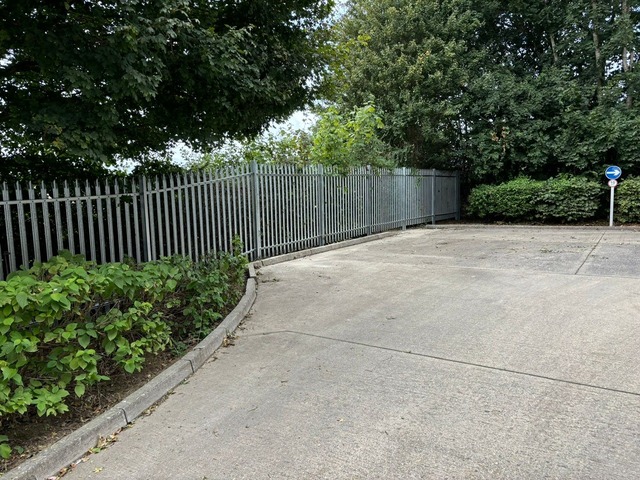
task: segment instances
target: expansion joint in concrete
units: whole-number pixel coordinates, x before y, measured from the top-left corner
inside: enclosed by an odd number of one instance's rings
[[[574,274],[574,275],[578,275],[580,271],[586,263],[587,261],[591,256],[597,247],[598,247],[606,232],[602,233],[598,240],[591,249],[584,259],[579,267]]]
[[[607,392],[640,397],[640,392],[636,392],[597,385],[582,382],[559,378],[516,370],[477,363],[434,355],[399,349],[350,340],[342,339],[309,333],[289,330],[282,330],[280,331],[264,332],[253,334],[243,335],[247,337],[269,336],[276,335],[289,334],[310,337],[330,341],[354,345],[424,358],[449,363],[488,370],[538,379],[597,390]]]

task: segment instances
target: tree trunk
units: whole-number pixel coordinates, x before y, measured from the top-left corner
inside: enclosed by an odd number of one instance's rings
[[[604,84],[604,65],[601,48],[601,42],[599,32],[598,13],[597,0],[591,0],[592,12],[592,22],[593,28],[592,33],[594,45],[596,77],[596,97],[599,102]]]
[[[622,66],[625,73],[629,72],[630,66],[628,57],[629,53],[626,44],[626,40],[623,47],[622,60]],[[629,11],[628,0],[622,0],[621,5],[622,20],[626,22],[629,16]]]
[[[628,76],[633,69],[635,58],[635,52],[628,49],[626,44],[623,46],[622,61],[623,72]],[[621,4],[622,16],[626,27],[629,22],[630,10],[628,0],[622,0]],[[628,82],[627,80],[626,104],[629,109],[633,106],[633,96],[628,86]]]
[[[557,47],[553,33],[549,33],[550,46],[551,46],[553,56],[554,64],[556,66],[559,62],[559,56],[558,54]]]

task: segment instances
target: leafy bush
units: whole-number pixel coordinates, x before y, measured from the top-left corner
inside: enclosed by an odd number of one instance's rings
[[[176,297],[189,299],[184,304],[174,299],[166,304],[172,314],[168,316],[174,344],[182,345],[186,342],[203,338],[210,333],[222,316],[227,307],[235,305],[242,295],[247,263],[246,257],[242,255],[242,243],[237,239],[233,240],[233,253],[222,252],[217,255],[208,255],[196,263],[188,262],[188,266],[181,265],[185,280],[178,291]],[[183,262],[184,258],[178,257],[179,261]]]
[[[309,154],[311,162],[336,167],[341,173],[345,173],[352,167],[369,165],[380,168],[392,168],[396,166],[396,160],[401,152],[392,148],[379,137],[379,132],[384,126],[380,113],[372,103],[368,103],[363,106],[356,108],[349,112],[342,112],[334,106],[330,106],[322,112],[317,122],[313,133],[312,144]]]
[[[208,334],[231,303],[235,304],[241,294],[247,260],[241,255],[241,245],[236,240],[234,253],[208,257],[198,264],[185,257],[171,257],[139,266],[119,263],[97,266],[81,257],[66,252],[28,270],[16,272],[0,283],[0,423],[3,417],[14,418],[18,415],[55,415],[67,412],[69,408],[66,399],[72,394],[82,397],[90,386],[109,380],[109,375],[119,369],[132,373],[142,369],[146,355],[157,353],[170,345],[190,343]],[[0,457],[7,458],[11,453],[6,436],[0,436]]]
[[[532,218],[536,211],[536,199],[543,188],[544,182],[535,181],[523,177],[498,185],[482,185],[473,189],[469,195],[467,211],[471,215],[479,218],[516,220]]]
[[[470,215],[478,218],[494,220],[545,221],[556,221],[567,222],[590,219],[596,216],[602,192],[602,187],[599,183],[580,177],[559,176],[545,181],[537,181],[526,178],[520,178],[498,185],[482,185],[473,189],[469,197],[467,210]]]
[[[640,178],[629,177],[623,180],[617,189],[616,196],[616,203],[617,219],[621,222],[625,223],[634,222],[640,222]]]
[[[569,222],[594,218],[597,213],[603,191],[602,185],[594,181],[581,177],[560,176],[546,181],[536,200],[536,217],[544,221],[550,220],[554,221]]]

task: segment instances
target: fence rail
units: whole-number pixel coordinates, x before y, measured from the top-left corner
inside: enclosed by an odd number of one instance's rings
[[[240,237],[249,258],[253,260],[370,234],[459,216],[459,176],[455,172],[401,169],[378,171],[358,167],[345,176],[323,166],[259,165],[255,164],[182,175],[91,183],[67,182],[55,184],[2,185],[0,204],[0,280],[21,267],[27,268],[35,262],[46,260],[64,248],[99,263],[120,261],[127,257],[143,262],[174,254],[188,255],[196,260],[209,253],[231,250],[234,236]]]

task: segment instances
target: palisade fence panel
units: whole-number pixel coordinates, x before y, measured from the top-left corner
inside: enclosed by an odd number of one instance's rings
[[[261,248],[259,252],[253,251],[255,258],[268,257],[312,247],[317,244],[319,233],[318,223],[319,215],[319,200],[318,193],[321,189],[319,182],[323,177],[319,166],[301,168],[290,165],[279,166],[265,164],[258,167],[259,185],[258,192],[260,208],[260,219],[258,232]]]
[[[459,177],[457,173],[432,170],[354,168],[347,174],[328,167],[254,164],[218,169],[220,170],[149,178],[117,179],[93,182],[69,182],[46,184],[2,185],[0,199],[0,281],[12,272],[45,260],[65,249],[98,263],[117,262],[130,258],[140,263],[176,254],[189,256],[196,261],[209,254],[232,251],[234,238],[239,238],[248,257],[252,260],[273,256],[383,231],[459,217]]]
[[[3,183],[0,204],[0,279],[22,267],[29,268],[34,262],[45,261],[62,250],[84,255],[90,260],[100,263],[114,262],[130,256],[138,261],[144,258],[140,232],[139,191],[136,181],[114,180],[107,184],[99,182],[85,182],[15,185],[11,188]]]

